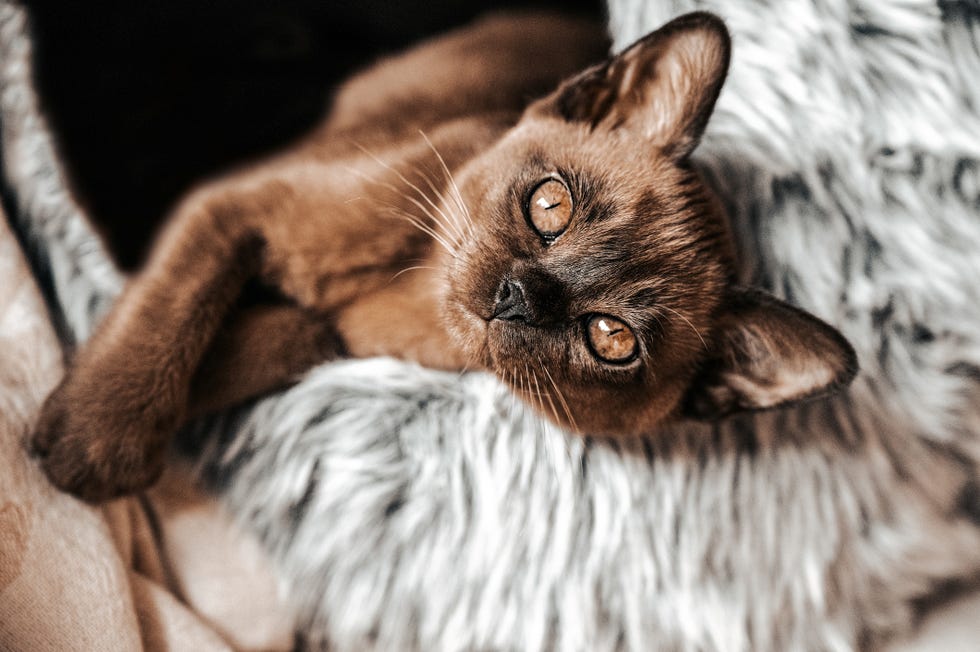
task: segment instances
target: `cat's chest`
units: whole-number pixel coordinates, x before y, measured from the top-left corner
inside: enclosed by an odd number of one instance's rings
[[[336,317],[337,329],[349,354],[354,357],[394,356],[417,362],[427,367],[450,370],[464,368],[467,361],[455,347],[448,332],[442,286],[443,278],[437,269],[420,268],[407,271],[397,279],[368,294],[362,295],[338,311]]]

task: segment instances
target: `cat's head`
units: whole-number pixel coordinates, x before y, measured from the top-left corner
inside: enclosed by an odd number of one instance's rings
[[[553,94],[531,105],[519,123],[495,146],[459,171],[459,189],[474,224],[451,266],[446,311],[453,336],[472,362],[492,370],[526,400],[557,421],[584,432],[611,435],[649,433],[666,418],[682,415],[715,419],[737,411],[769,408],[822,394],[848,383],[856,371],[855,353],[840,333],[821,321],[768,295],[736,285],[732,238],[722,208],[689,163],[722,86],[729,65],[730,41],[724,24],[713,15],[698,13],[680,17],[613,57],[564,82]]]

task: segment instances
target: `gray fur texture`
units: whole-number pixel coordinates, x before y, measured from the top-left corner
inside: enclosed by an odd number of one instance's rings
[[[13,205],[10,211],[14,225],[26,247],[45,291],[60,335],[69,344],[86,339],[102,314],[108,309],[122,285],[122,277],[110,261],[100,240],[94,236],[85,216],[71,195],[45,119],[39,111],[37,97],[32,86],[31,44],[27,28],[27,15],[17,2],[2,0],[0,4],[0,132],[3,180]]]
[[[875,644],[909,627],[915,603],[946,583],[980,574],[980,253],[980,4],[918,0],[658,0],[612,0],[609,16],[618,48],[684,10],[707,8],[725,17],[734,35],[733,70],[697,159],[728,202],[742,252],[744,276],[839,326],[857,348],[863,371],[846,396],[705,428],[692,426],[613,446],[566,434],[528,412],[489,376],[438,373],[392,360],[350,361],[321,366],[291,390],[191,428],[182,440],[231,508],[269,546],[311,648],[339,650],[849,650]],[[51,270],[55,301],[80,339],[120,284],[67,192],[25,75],[29,55],[18,9],[0,0],[3,143],[7,180],[17,195],[21,229]]]

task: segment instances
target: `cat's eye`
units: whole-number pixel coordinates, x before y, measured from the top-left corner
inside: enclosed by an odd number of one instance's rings
[[[557,179],[549,178],[537,185],[533,191],[527,206],[528,219],[539,235],[546,239],[553,239],[560,235],[567,227],[571,219],[573,206],[570,192],[564,183]]]
[[[586,334],[589,345],[594,354],[603,361],[613,363],[625,363],[630,361],[636,356],[638,348],[636,337],[631,329],[623,322],[613,317],[602,315],[594,315],[588,319],[586,326]]]

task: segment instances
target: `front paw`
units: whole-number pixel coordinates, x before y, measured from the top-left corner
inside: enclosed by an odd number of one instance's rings
[[[154,483],[162,473],[169,435],[176,424],[168,415],[162,418],[147,418],[144,402],[143,409],[100,391],[98,387],[80,385],[68,377],[45,402],[31,441],[31,448],[51,482],[56,486],[89,502],[99,502],[143,489]]]

